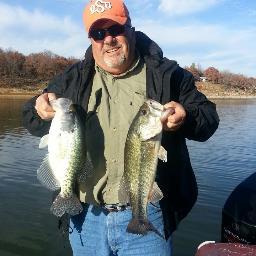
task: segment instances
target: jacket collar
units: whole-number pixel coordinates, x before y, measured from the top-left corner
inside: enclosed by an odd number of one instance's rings
[[[145,59],[145,62],[149,62],[148,61],[154,66],[159,66],[160,63],[163,58],[163,53],[160,47],[152,40],[146,35],[143,33],[139,31],[136,31],[136,47],[140,53],[143,59]]]

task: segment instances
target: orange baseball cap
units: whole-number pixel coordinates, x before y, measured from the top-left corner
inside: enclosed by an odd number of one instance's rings
[[[129,11],[122,0],[91,0],[86,6],[83,13],[83,21],[85,25],[87,32],[89,32],[93,24],[97,21],[101,19],[107,19],[112,20],[122,25],[124,25],[128,20],[130,21]]]

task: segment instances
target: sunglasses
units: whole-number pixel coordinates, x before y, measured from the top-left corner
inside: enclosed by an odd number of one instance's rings
[[[126,25],[119,25],[117,24],[105,29],[95,29],[90,31],[89,34],[89,38],[93,38],[96,41],[103,40],[106,36],[107,31],[112,37],[115,37],[124,33],[125,31],[125,27],[131,28],[130,26]]]

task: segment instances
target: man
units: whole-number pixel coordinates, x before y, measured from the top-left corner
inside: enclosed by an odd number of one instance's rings
[[[24,124],[33,135],[40,136],[47,134],[54,112],[48,101],[60,97],[68,97],[86,113],[85,121],[88,151],[92,160],[94,171],[88,178],[86,183],[77,185],[77,192],[84,203],[84,211],[79,215],[72,217],[70,223],[71,230],[70,241],[73,252],[75,256],[86,255],[156,255],[171,255],[171,235],[179,223],[189,212],[196,201],[197,193],[197,188],[186,145],[185,138],[201,141],[207,140],[217,129],[219,120],[216,111],[215,105],[196,89],[193,77],[189,72],[178,66],[176,62],[164,58],[159,46],[144,34],[136,31],[132,26],[130,17],[127,8],[121,0],[98,0],[88,2],[83,15],[83,19],[91,42],[83,60],[70,67],[62,74],[56,77],[52,81],[41,95],[30,100],[24,107]],[[146,97],[164,104],[165,109],[172,108],[174,112],[163,120],[164,131],[162,140],[162,144],[168,153],[168,162],[163,164],[160,160],[158,165],[156,181],[163,193],[163,198],[155,205],[148,203],[148,218],[161,234],[165,236],[165,240],[153,232],[143,236],[126,232],[127,225],[131,218],[131,210],[129,205],[120,205],[118,192],[124,167],[124,145],[129,126]]]

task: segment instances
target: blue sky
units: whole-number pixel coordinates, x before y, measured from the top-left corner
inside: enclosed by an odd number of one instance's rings
[[[176,60],[182,67],[189,66],[193,63],[199,64],[204,69],[212,65],[222,71],[228,71],[256,77],[256,0],[250,0],[125,0],[129,10],[133,25],[136,29],[144,32],[161,46],[166,57]],[[82,12],[87,0],[0,0],[0,48],[16,50],[26,55],[33,52],[40,52],[47,50],[66,57],[82,58],[86,49],[90,45],[82,21]]]

